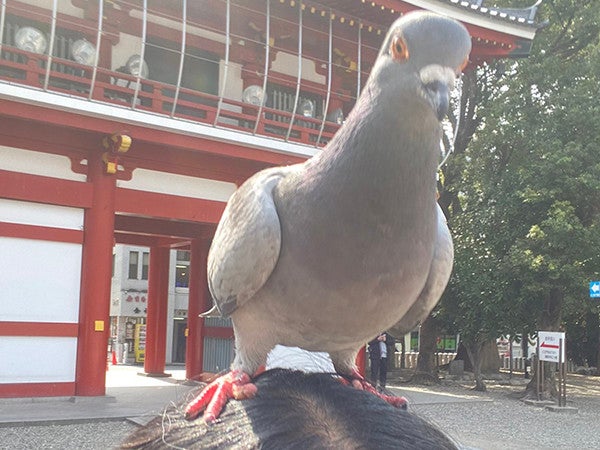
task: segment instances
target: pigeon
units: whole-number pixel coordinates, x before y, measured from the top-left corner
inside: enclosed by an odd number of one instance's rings
[[[230,371],[210,384],[186,407],[186,416],[191,420],[204,411],[203,419],[214,422],[228,400],[250,398],[257,393],[251,378],[260,373],[272,348],[277,344],[330,354],[335,370],[357,388],[366,388],[375,393],[354,365],[360,348],[384,329],[409,330],[425,318],[438,301],[449,278],[453,259],[452,241],[443,214],[436,201],[436,172],[440,156],[441,122],[449,107],[449,93],[468,60],[472,41],[464,25],[452,19],[424,11],[408,13],[395,21],[387,34],[370,75],[354,107],[334,137],[319,153],[301,164],[263,169],[243,183],[228,202],[212,242],[208,258],[208,285],[218,313],[232,318],[235,340],[235,357]]]

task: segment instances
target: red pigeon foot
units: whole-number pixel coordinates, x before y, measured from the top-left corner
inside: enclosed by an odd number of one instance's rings
[[[223,408],[229,399],[243,400],[254,397],[257,391],[256,385],[252,383],[250,375],[240,370],[233,370],[219,377],[204,388],[187,406],[185,410],[185,415],[186,419],[191,420],[198,416],[200,412],[204,411],[203,417],[206,422],[214,422],[219,416]]]
[[[351,381],[347,383],[357,389],[367,391],[377,396],[393,406],[402,409],[407,409],[408,405],[408,401],[405,397],[401,397],[388,395],[377,391],[375,387],[364,378],[358,371],[354,370],[351,375]],[[345,382],[344,378],[341,379]]]

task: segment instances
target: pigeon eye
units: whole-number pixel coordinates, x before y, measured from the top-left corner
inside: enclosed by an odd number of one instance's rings
[[[460,74],[467,66],[469,62],[469,58],[468,55],[459,67],[457,71],[457,74]]]
[[[402,61],[402,60],[406,60],[409,58],[409,54],[408,49],[406,43],[403,38],[399,36],[395,36],[392,41],[391,46],[391,54],[394,59]]]

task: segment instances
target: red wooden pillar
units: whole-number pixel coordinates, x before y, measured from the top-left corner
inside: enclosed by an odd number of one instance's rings
[[[363,345],[359,351],[356,358],[356,363],[358,371],[363,377],[366,377],[366,349],[364,345]]]
[[[146,341],[144,361],[144,372],[150,376],[170,376],[164,372],[165,366],[166,344],[166,338],[168,307],[169,261],[170,253],[169,248],[161,247],[152,247],[150,251],[149,270],[148,297],[146,332]]]
[[[188,318],[188,329],[186,345],[186,379],[193,379],[203,372],[203,333],[204,319],[198,316],[210,308],[209,301],[207,278],[207,260],[209,245],[207,241],[197,239],[192,241],[190,248],[190,264]]]
[[[92,206],[84,212],[84,242],[82,252],[82,265],[79,322],[75,393],[79,396],[105,396],[105,382],[107,359],[107,349],[110,323],[109,319],[114,231],[114,213],[116,182],[115,176],[105,172],[105,165],[99,153],[91,152],[88,158],[88,168],[87,181],[93,185],[93,193]]]

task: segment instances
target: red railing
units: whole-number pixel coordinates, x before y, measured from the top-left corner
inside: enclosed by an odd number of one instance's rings
[[[95,82],[92,87],[92,75],[94,69],[63,58],[53,57],[51,61],[52,67],[57,67],[61,70],[47,70],[48,56],[26,52],[11,46],[3,45],[0,61],[0,80],[44,90],[47,78],[47,91],[86,98],[93,102],[109,103],[174,118],[188,120],[236,130],[246,133],[253,133],[257,122],[256,133],[276,139],[287,140],[314,146],[321,146],[328,142],[337,130],[339,125],[313,118],[296,114],[294,118],[290,112],[266,107],[262,108],[261,117],[256,117],[260,107],[238,101],[180,87],[179,96],[173,109],[176,87],[172,85],[145,79],[139,79],[132,75],[98,67]],[[288,137],[289,122],[295,120]]]

